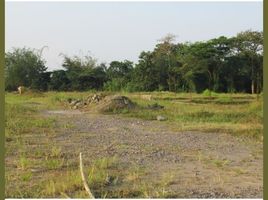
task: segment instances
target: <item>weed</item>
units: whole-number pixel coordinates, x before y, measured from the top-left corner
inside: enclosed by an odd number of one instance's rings
[[[61,148],[59,147],[53,146],[51,150],[50,156],[52,157],[56,157],[56,158],[61,156]]]
[[[118,176],[114,175],[112,175],[109,173],[111,169],[115,168],[118,165],[116,156],[111,158],[104,158],[96,160],[93,164],[89,171],[88,180],[90,186],[94,188],[101,187],[108,185],[115,185],[117,184],[119,179]]]
[[[21,180],[27,182],[32,178],[32,173],[31,172],[27,172],[21,175]]]
[[[18,168],[22,169],[23,170],[27,169],[29,167],[30,163],[30,161],[23,155],[22,155],[19,160],[19,163]]]
[[[45,167],[50,170],[53,170],[58,169],[62,167],[64,163],[64,159],[55,159],[47,158],[45,162]]]
[[[203,91],[202,94],[204,96],[209,97],[213,97],[218,96],[218,93],[212,91],[208,89],[207,89]]]
[[[215,165],[217,167],[221,168],[229,164],[231,162],[229,160],[225,159],[222,160],[218,159],[215,159],[211,160],[211,163]]]

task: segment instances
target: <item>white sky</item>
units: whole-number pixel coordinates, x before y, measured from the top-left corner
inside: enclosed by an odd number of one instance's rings
[[[262,2],[161,2],[89,2],[6,2],[6,51],[10,51],[14,47],[27,47],[40,49],[44,46],[50,47],[44,50],[43,55],[50,70],[61,68],[62,57],[58,56],[61,52],[70,55],[84,55],[90,51],[92,55],[98,59],[98,62],[104,62],[108,63],[114,60],[123,60],[127,59],[136,62],[141,51],[153,50],[157,40],[168,33],[172,33],[178,36],[177,41],[183,42],[188,41],[206,40],[223,35],[226,36],[233,36],[237,33],[248,29],[259,30],[263,30],[263,11]]]

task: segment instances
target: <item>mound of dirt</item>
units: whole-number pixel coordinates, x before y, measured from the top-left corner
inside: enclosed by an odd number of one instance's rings
[[[71,109],[79,109],[95,111],[100,112],[107,112],[120,110],[125,109],[131,109],[135,107],[136,106],[129,98],[125,96],[115,95],[105,95],[101,93],[100,94],[96,94],[89,96],[85,99],[68,99],[68,103]]]
[[[107,96],[96,106],[96,110],[102,112],[107,112],[120,110],[125,109],[132,109],[136,106],[128,97],[124,96],[115,95],[113,96]]]

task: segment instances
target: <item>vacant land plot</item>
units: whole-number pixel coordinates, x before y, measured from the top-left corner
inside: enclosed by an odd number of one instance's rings
[[[34,93],[22,95],[6,93],[6,197],[59,197],[86,198],[87,194],[84,189],[79,170],[79,152],[83,153],[84,166],[89,185],[95,196],[100,198],[160,197],[167,197],[186,198],[190,197],[219,198],[239,197],[248,198],[262,198],[263,188],[262,111],[262,98],[251,95],[241,94],[214,94],[210,96],[199,94],[179,94],[163,92],[122,94],[131,99],[137,106],[133,109],[112,110],[108,113],[97,113],[90,105],[85,109],[74,110],[69,108],[68,99],[84,99],[91,93]],[[165,121],[156,121],[157,116],[165,117]]]

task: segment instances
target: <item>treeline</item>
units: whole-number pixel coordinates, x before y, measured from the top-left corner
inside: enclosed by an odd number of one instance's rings
[[[134,65],[131,61],[114,61],[107,65],[103,63],[97,64],[97,60],[89,56],[80,57],[76,56],[70,57],[66,55],[62,55],[64,59],[62,64],[63,70],[56,70],[52,72],[48,72],[41,51],[25,48],[19,49],[15,49],[11,52],[6,53],[5,80],[5,84],[6,90],[16,90],[18,86],[24,86],[44,91],[50,90],[63,91],[81,91],[92,90],[127,91],[131,92],[138,91],[148,91],[201,92],[206,89],[217,92],[238,92],[261,93],[263,85],[263,32],[249,30],[237,34],[235,37],[228,38],[223,36],[206,41],[191,43],[175,43],[175,36],[170,34],[160,40],[156,45],[153,51],[141,52],[138,63]]]

